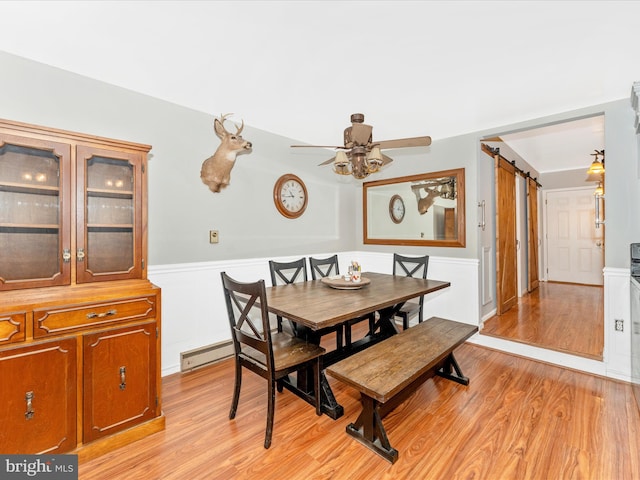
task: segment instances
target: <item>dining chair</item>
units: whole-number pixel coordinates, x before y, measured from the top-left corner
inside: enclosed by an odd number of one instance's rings
[[[235,419],[240,393],[243,367],[265,378],[268,383],[268,405],[264,448],[269,448],[271,443],[274,419],[276,389],[282,378],[297,370],[311,367],[314,381],[316,414],[321,416],[320,397],[320,358],[326,352],[322,347],[305,341],[285,332],[272,333],[270,324],[264,280],[250,283],[238,282],[222,271],[221,276],[233,341],[235,362],[235,384],[229,419]]]
[[[409,257],[394,253],[393,262],[393,275],[403,275],[409,277],[426,279],[427,275],[429,256]],[[417,314],[419,323],[423,322],[423,315],[424,295],[419,297],[419,302],[406,302],[395,316],[402,320],[403,325],[403,329],[409,328],[409,320]]]
[[[317,276],[324,277],[332,275],[339,275],[338,255],[334,255],[320,260],[309,256],[309,261],[312,279],[316,280]],[[369,320],[369,331],[372,332],[375,324],[375,314],[373,313],[365,316],[350,320],[344,323],[344,339],[346,347],[350,347],[352,342],[351,339],[352,336],[351,327],[359,322]],[[336,349],[342,349],[342,327],[336,331]]]
[[[297,282],[307,281],[308,279],[306,264],[306,260],[303,256],[301,259],[289,262],[279,262],[271,260],[269,262],[270,273],[272,285],[273,286],[296,283]],[[277,317],[277,331],[282,332],[282,317],[278,315]],[[295,335],[296,327],[295,322],[290,320],[290,325]]]

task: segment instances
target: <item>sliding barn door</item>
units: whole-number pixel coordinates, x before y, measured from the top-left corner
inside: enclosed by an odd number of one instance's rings
[[[516,245],[516,204],[515,181],[515,167],[499,155],[495,155],[496,177],[496,268],[497,298],[497,314],[500,315],[508,310],[517,303],[517,268]]]
[[[527,180],[528,214],[528,291],[531,292],[537,288],[539,284],[539,251],[538,222],[538,201],[537,182],[528,176]]]

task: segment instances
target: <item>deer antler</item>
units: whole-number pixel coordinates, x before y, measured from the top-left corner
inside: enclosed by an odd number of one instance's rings
[[[224,129],[224,123],[227,117],[228,117],[234,114],[232,113],[229,113],[225,114],[221,114],[220,119],[219,118],[220,123],[223,127]],[[242,118],[241,122],[242,122],[240,127],[234,124],[236,128],[236,135],[240,135],[244,127],[244,122]]]
[[[225,119],[230,116],[234,114],[232,113],[228,113],[226,114],[221,114],[219,119],[221,123],[224,123]]]

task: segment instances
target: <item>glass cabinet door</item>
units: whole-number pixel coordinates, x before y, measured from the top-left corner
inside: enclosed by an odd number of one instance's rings
[[[77,154],[77,224],[76,279],[77,283],[134,278],[141,278],[142,267],[141,250],[141,197],[142,155],[135,153],[108,151],[78,145]]]
[[[70,146],[65,144],[0,134],[0,290],[61,285],[68,285],[70,281],[70,190],[67,177],[70,166]]]

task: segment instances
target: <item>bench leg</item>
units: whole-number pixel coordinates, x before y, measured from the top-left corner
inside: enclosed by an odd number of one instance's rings
[[[452,351],[445,360],[444,365],[436,373],[440,376],[464,385],[469,385],[469,378],[463,375],[461,369],[454,356]]]
[[[349,424],[346,428],[347,433],[375,452],[392,463],[395,463],[398,457],[398,451],[391,447],[386,432],[382,423],[382,418],[380,412],[380,404],[374,399],[361,393],[361,400],[363,409],[355,423]]]

